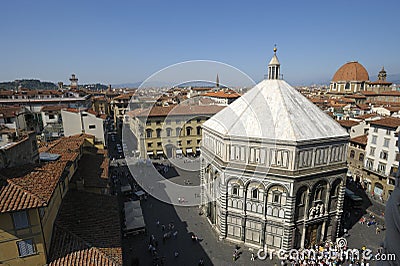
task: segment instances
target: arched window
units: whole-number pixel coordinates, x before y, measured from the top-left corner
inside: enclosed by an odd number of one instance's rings
[[[146,137],[148,138],[152,138],[152,136],[153,130],[149,129],[147,129],[146,132]]]
[[[176,136],[180,136],[181,130],[181,128],[179,127],[177,128],[176,129]]]
[[[364,161],[364,155],[365,154],[361,153],[359,155],[359,161]]]
[[[355,156],[355,152],[356,151],[352,150],[350,152],[350,158],[354,158]]]
[[[315,197],[314,199],[315,201],[322,200],[322,197],[324,188],[321,186],[317,187],[317,188],[315,192]]]
[[[258,199],[258,189],[253,189],[251,195],[253,199]]]
[[[199,125],[197,128],[196,126],[197,132],[196,131],[197,135],[201,135],[201,128]]]
[[[168,136],[169,138],[172,134],[172,129],[171,128],[167,128],[166,131],[167,138]]]
[[[159,138],[161,137],[161,129],[156,129],[156,133],[158,139]]]
[[[236,185],[235,184],[232,188],[232,195],[238,196],[239,194],[239,187]]]
[[[186,135],[189,136],[192,134],[192,127],[187,127],[186,130]]]
[[[302,189],[304,190],[299,191],[297,203],[298,206],[302,206],[305,205],[306,201],[307,190],[306,189]]]
[[[350,89],[350,84],[348,81],[345,85],[345,89],[348,90]]]

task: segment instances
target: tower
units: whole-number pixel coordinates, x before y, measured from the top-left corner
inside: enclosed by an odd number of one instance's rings
[[[271,80],[275,80],[280,79],[280,63],[276,55],[277,50],[276,45],[273,50],[274,52],[274,54],[270,61],[268,65],[268,79]]]
[[[216,86],[218,90],[219,88],[219,77],[217,73],[216,82]]]
[[[378,81],[384,81],[385,83],[387,75],[387,74],[385,70],[384,71],[384,67],[383,66],[381,70],[378,74]]]
[[[71,89],[77,89],[78,87],[78,78],[76,78],[75,74],[72,74],[70,79],[69,79],[71,83],[70,86]]]

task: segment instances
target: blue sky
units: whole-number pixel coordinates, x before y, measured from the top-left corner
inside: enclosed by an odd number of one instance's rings
[[[73,0],[65,1],[16,1],[0,1],[0,82],[23,78],[34,78],[56,82],[61,81],[67,83],[71,73],[76,73],[80,83],[101,82],[107,84],[113,84],[142,81],[155,72],[169,65],[188,60],[203,59],[214,60],[229,64],[245,72],[256,81],[262,79],[274,45],[278,46],[278,55],[285,79],[294,85],[329,80],[340,66],[349,61],[356,60],[363,64],[373,77],[383,65],[389,74],[400,74],[400,21],[399,17],[400,1],[241,1],[77,1]],[[220,77],[222,81],[231,77]]]

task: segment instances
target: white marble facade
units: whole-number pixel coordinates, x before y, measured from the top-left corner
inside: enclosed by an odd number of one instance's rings
[[[267,78],[247,93],[203,124],[203,137],[201,151],[201,162],[202,206],[212,226],[221,238],[255,247],[280,249],[300,248],[326,240],[333,240],[337,237],[342,213],[346,172],[346,151],[349,137],[342,127],[306,99],[277,75]],[[274,73],[281,71],[277,57],[269,67],[274,67]]]

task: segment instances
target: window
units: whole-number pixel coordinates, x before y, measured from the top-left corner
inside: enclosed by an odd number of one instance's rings
[[[362,152],[359,156],[359,161],[363,161],[364,159],[364,155]]]
[[[152,143],[150,141],[147,145],[149,148],[152,147]]]
[[[380,155],[380,159],[382,159],[387,160],[388,158],[388,152],[386,151],[381,151]]]
[[[253,199],[258,199],[258,189],[253,189],[251,194]]]
[[[348,81],[345,85],[345,89],[348,90],[350,89],[350,84]]]
[[[391,130],[387,129],[386,131],[386,135],[391,135]]]
[[[201,119],[197,119],[197,123],[201,123]]]
[[[192,132],[192,128],[191,127],[187,127],[186,130],[186,135],[189,136],[190,136]]]
[[[182,145],[182,141],[178,141],[177,143],[179,147],[180,146]]]
[[[161,121],[157,120],[159,121],[156,121],[156,125],[161,125]]]
[[[149,126],[151,126],[151,122],[150,121],[146,121],[146,125]]]
[[[29,227],[29,222],[28,218],[27,213],[26,211],[20,211],[12,214],[13,217],[14,227],[16,230],[21,229],[23,229]]]
[[[181,122],[181,120],[177,119],[176,122],[176,124],[180,124]]]
[[[199,138],[197,141],[197,144],[200,144],[201,140]]]
[[[378,172],[383,173],[385,173],[386,168],[386,164],[380,163],[378,165],[377,171],[378,169]]]
[[[96,125],[89,125],[89,129],[95,129],[96,127]]]
[[[237,185],[235,185],[234,187],[233,185],[232,191],[232,195],[238,196],[239,194],[239,189]]]
[[[181,128],[176,128],[176,136],[180,136]]]
[[[157,147],[161,147],[162,146],[162,142],[157,142]]]
[[[197,133],[196,131],[197,135],[201,135],[201,127],[199,126],[195,129],[197,129]]]
[[[275,203],[280,204],[281,196],[281,194],[279,193],[274,192],[273,195],[273,203]]]
[[[53,114],[49,114],[49,119],[55,119],[55,115]]]
[[[147,129],[146,132],[146,137],[148,138],[152,138],[152,132],[154,132],[150,129]]]
[[[156,133],[158,139],[159,138],[161,137],[161,129],[156,129]]]
[[[376,127],[375,126],[373,132],[376,133],[378,132],[378,128]]]
[[[350,158],[354,158],[355,156],[355,152],[356,151],[352,150],[350,152]]]
[[[372,136],[372,144],[376,144],[377,140],[377,136]]]
[[[373,168],[373,160],[368,159],[366,163],[366,168],[370,170]]]
[[[386,139],[385,137],[383,146],[385,147],[389,147],[389,145],[390,139]]]
[[[322,197],[324,189],[322,186],[318,186],[320,187],[317,187],[315,194],[315,198],[314,199],[315,201],[322,200]]]
[[[35,248],[34,246],[33,239],[25,239],[27,240],[18,241],[17,243],[19,254],[20,257],[24,257],[35,254]]]
[[[375,152],[375,147],[371,147],[370,150],[370,155],[373,156],[374,156]]]
[[[166,131],[167,137],[170,137],[172,134],[172,129],[171,128],[167,128]]]
[[[192,141],[191,140],[187,140],[187,145],[190,145]]]

